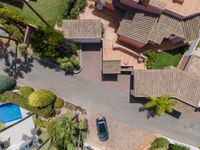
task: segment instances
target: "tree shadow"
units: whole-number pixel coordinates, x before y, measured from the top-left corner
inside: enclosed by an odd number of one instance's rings
[[[155,108],[147,109],[144,105],[138,109],[139,112],[143,112],[146,111],[147,112],[146,117],[147,119],[154,118],[155,118],[156,114],[156,112]]]
[[[5,48],[1,43],[0,45],[0,60],[4,60],[4,66],[5,64],[3,71],[9,75],[12,76],[17,79],[18,78],[24,78],[24,73],[28,73],[32,71],[33,64],[33,58],[26,55],[22,57],[18,58],[16,57],[16,53],[13,47]]]
[[[24,74],[26,74],[32,71],[33,63],[32,65],[33,61],[33,58],[32,57],[28,58],[27,56],[26,60],[25,58],[23,62],[20,58],[14,59],[13,58],[10,62],[10,65],[6,66],[5,70],[4,68],[4,73],[5,71],[8,75],[12,76],[17,79],[18,78],[24,78]]]
[[[10,66],[9,55],[7,50],[1,45],[0,46],[0,59],[4,59],[4,63],[5,62],[4,64],[7,66]]]
[[[37,58],[37,62],[45,68],[53,69],[57,72],[61,71],[60,67],[56,64],[55,63],[45,59],[41,58],[39,58],[38,60]]]
[[[116,74],[102,74],[102,81],[118,81],[118,75]]]
[[[155,109],[154,108],[148,109],[143,105],[149,101],[145,98],[138,97],[140,98],[136,97],[135,97],[131,95],[130,96],[129,102],[132,103],[137,103],[142,105],[143,106],[139,107],[138,111],[141,112],[146,112],[146,117],[147,119],[154,118],[156,116]]]

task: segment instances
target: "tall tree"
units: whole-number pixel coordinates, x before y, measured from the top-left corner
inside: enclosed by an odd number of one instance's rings
[[[73,116],[74,116],[72,112],[68,112],[65,116],[57,119],[49,123],[47,130],[52,140],[57,140],[57,143],[56,141],[55,145],[58,149],[67,150],[75,150],[75,148],[78,142],[78,139],[79,129],[83,129],[83,123],[77,120],[72,121]]]
[[[165,96],[157,97],[147,97],[149,101],[149,103],[148,101],[145,105],[146,108],[155,108],[155,111],[156,115],[160,115],[159,116],[163,114],[165,112],[172,112],[172,107],[177,105],[178,103],[178,101],[177,100],[173,100],[169,99],[172,98],[168,95],[163,95]]]

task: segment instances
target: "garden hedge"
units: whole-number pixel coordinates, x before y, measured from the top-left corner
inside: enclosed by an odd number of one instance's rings
[[[191,149],[183,145],[175,144],[170,146],[170,150],[189,150]]]
[[[9,76],[4,75],[0,75],[0,93],[2,93],[8,90],[12,90],[16,85],[16,81],[12,78]]]
[[[56,100],[56,95],[52,92],[49,90],[44,89],[40,89],[35,91],[29,96],[29,103],[31,106],[41,108],[49,106],[54,104]]]
[[[45,117],[49,117],[53,115],[55,111],[53,107],[51,105],[47,107],[41,108],[31,107],[33,106],[29,105],[28,100],[27,98],[16,93],[9,91],[6,92],[0,95],[0,102],[10,102],[14,103],[27,110],[40,116]]]
[[[160,148],[168,148],[169,144],[169,141],[165,138],[159,137],[161,138],[156,138],[152,144],[151,145],[150,150],[156,150]]]
[[[32,87],[26,86],[24,86],[20,88],[20,94],[23,96],[28,98],[30,95],[31,94],[35,91],[34,90]]]
[[[57,98],[54,105],[55,108],[59,108],[63,107],[64,103],[64,100],[60,98]]]

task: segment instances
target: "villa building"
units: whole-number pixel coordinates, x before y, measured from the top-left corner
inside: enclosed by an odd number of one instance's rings
[[[172,42],[176,43],[182,41],[189,44],[192,40],[197,39],[199,35],[200,25],[200,5],[199,0],[115,0],[111,1],[107,0],[104,2],[106,7],[114,10],[116,7],[125,10],[125,14],[121,22],[117,32],[118,36],[118,40],[131,45],[138,48],[141,48],[147,44],[160,45],[164,39],[170,40]]]
[[[188,72],[183,71],[176,68],[172,68],[170,67],[165,69],[139,70],[134,70],[133,77],[133,89],[131,93],[134,97],[145,97],[150,96],[157,97],[165,95],[169,95],[179,100],[181,103],[176,107],[174,109],[180,112],[188,111],[193,111],[198,108],[200,107],[200,99],[199,101],[200,95],[199,91],[200,89],[200,82],[199,77]]]
[[[169,95],[176,99],[180,100],[180,104],[173,108],[180,112],[191,112],[200,109],[200,96],[199,92],[200,88],[200,79],[199,81],[200,73],[200,48],[197,46],[200,41],[200,37],[199,39],[192,42],[195,42],[191,44],[189,50],[185,52],[177,68],[173,67],[166,67],[163,69],[136,69],[132,72],[133,78],[132,83],[133,81],[133,87],[131,91],[132,96],[137,97],[141,97],[152,96],[157,97],[165,95]]]
[[[179,65],[177,68],[169,67],[162,69],[156,69],[148,70],[144,68],[139,68],[132,63],[132,59],[137,59],[139,63],[145,63],[145,58],[142,54],[142,49],[146,46],[159,46],[165,43],[171,43],[175,45],[179,43],[187,44],[191,44],[195,41],[199,41],[200,29],[200,0],[100,0],[100,3],[103,3],[105,7],[115,12],[122,11],[124,14],[119,22],[119,26],[116,30],[117,38],[116,37],[117,43],[108,43],[107,40],[103,41],[103,59],[102,70],[103,74],[121,74],[124,70],[132,72],[133,80],[132,79],[133,87],[131,90],[131,95],[135,97],[141,97],[152,96],[157,97],[165,95],[169,95],[181,102],[175,109],[180,112],[188,111],[191,112],[200,108],[200,97],[199,93],[200,87],[199,72],[200,70],[199,65],[200,61],[199,52],[190,53],[190,50],[187,51],[188,55],[183,56]],[[125,57],[115,56],[116,50],[114,49],[120,50],[124,53],[132,54],[134,56],[126,61],[122,59]],[[110,44],[112,46],[106,46]],[[131,65],[133,69],[130,69]]]

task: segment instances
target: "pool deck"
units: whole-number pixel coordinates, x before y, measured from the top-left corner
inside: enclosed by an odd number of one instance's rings
[[[37,135],[35,133],[35,128],[34,123],[32,117],[29,118],[12,127],[6,130],[0,134],[0,139],[5,139],[10,137],[10,141],[11,145],[7,150],[17,150],[21,148],[22,148],[23,144],[29,139]],[[29,112],[21,108],[22,117],[23,119],[26,115],[27,117],[26,113]],[[6,123],[6,126],[10,125],[20,120],[15,120],[17,121],[11,121],[13,122]]]

